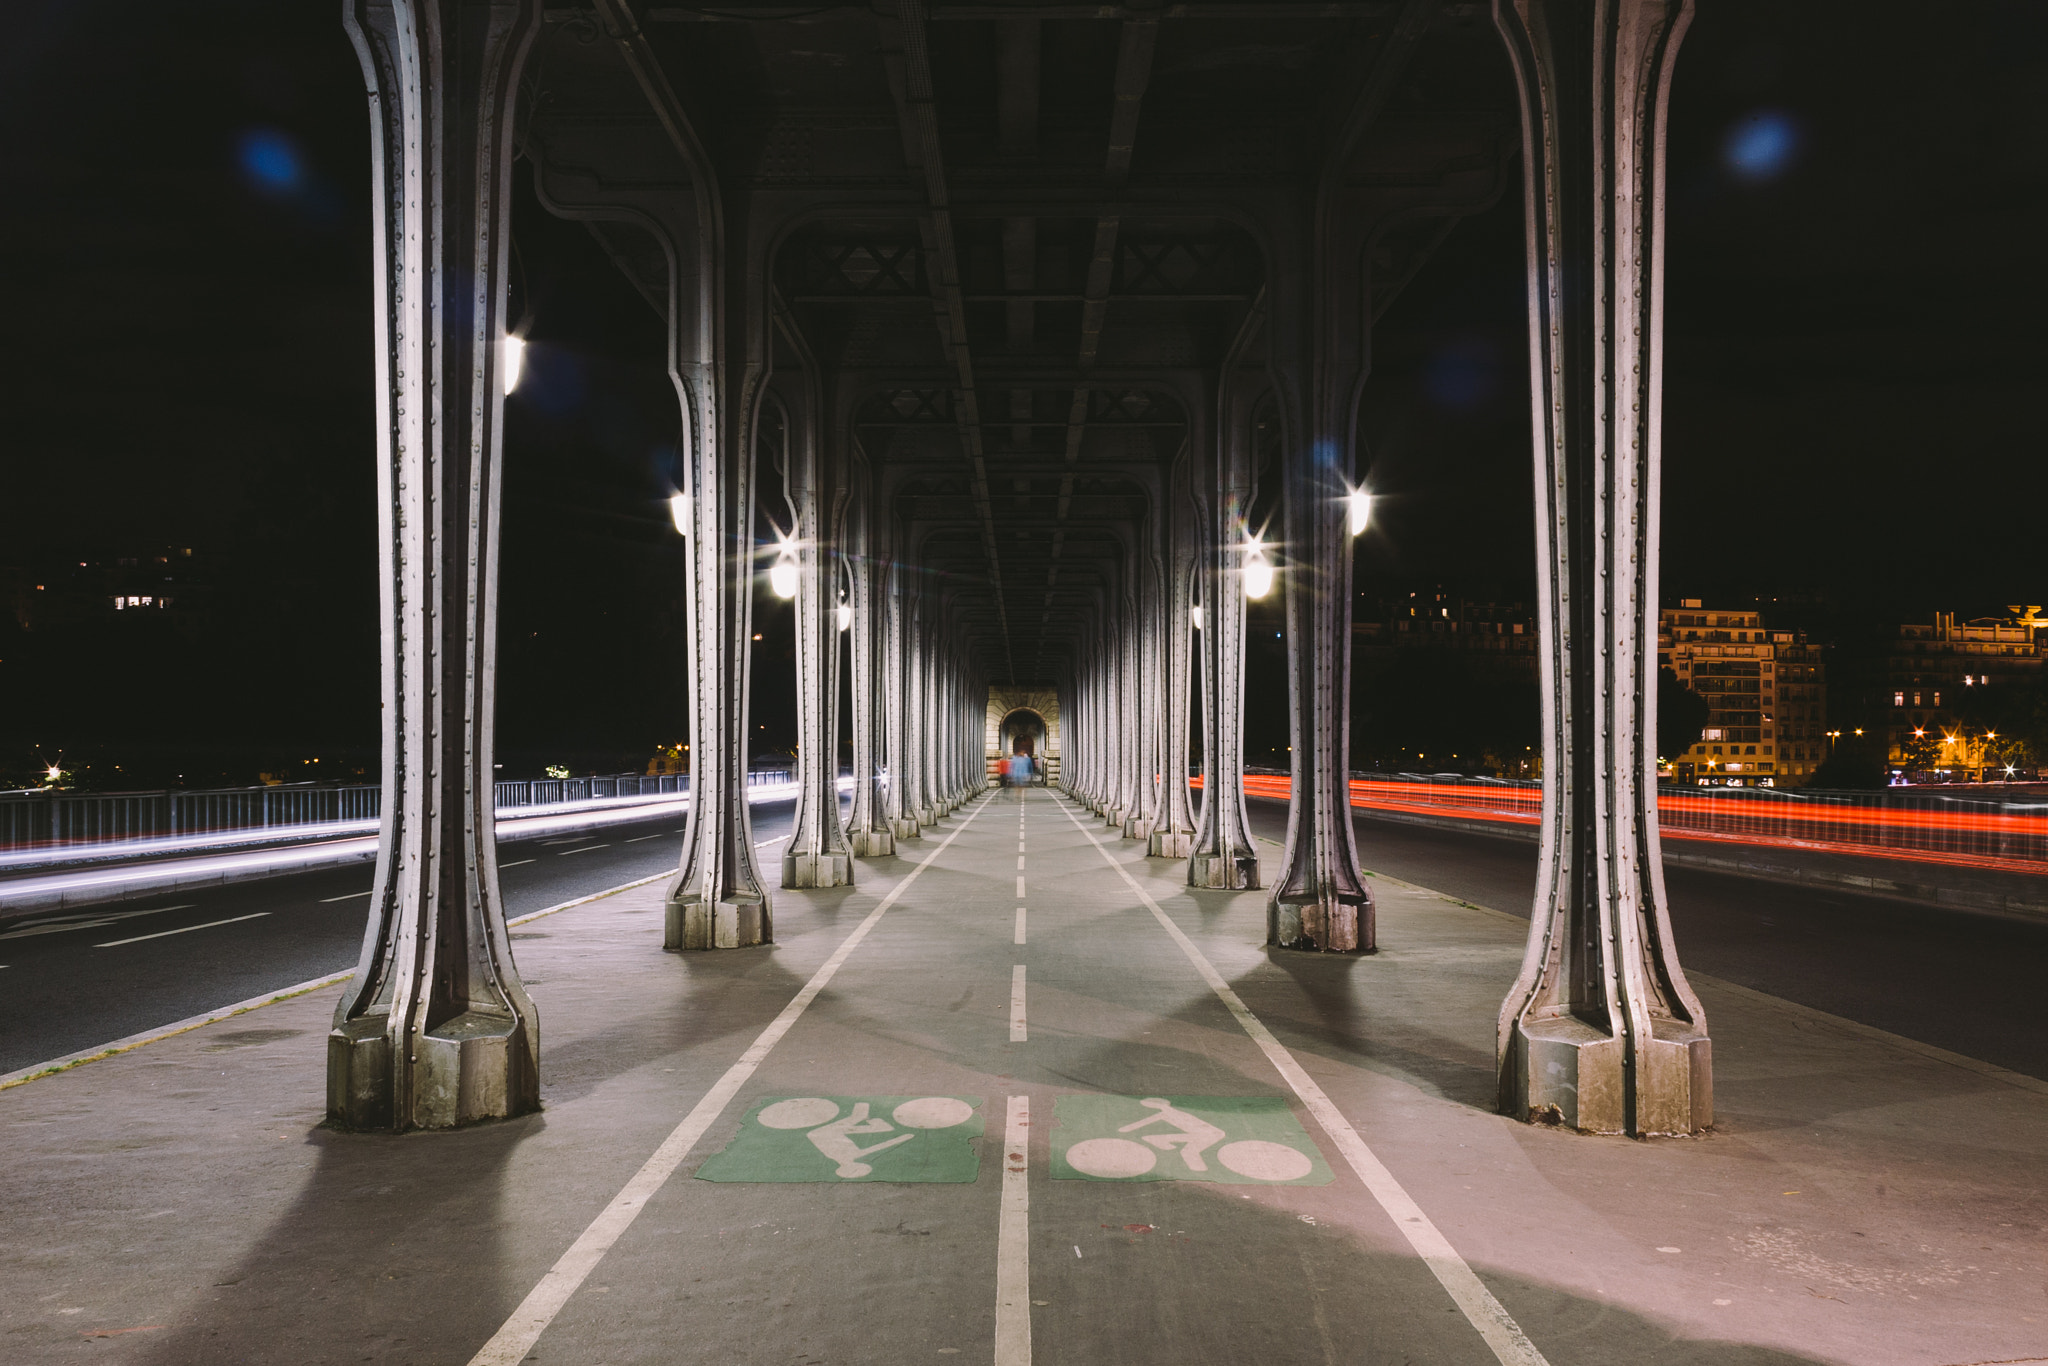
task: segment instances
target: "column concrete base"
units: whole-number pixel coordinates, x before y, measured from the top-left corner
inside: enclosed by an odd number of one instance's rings
[[[771,904],[764,895],[709,902],[694,897],[666,902],[664,949],[675,951],[739,948],[772,942]]]
[[[473,1010],[456,1016],[417,1037],[410,1059],[411,1115],[407,1128],[449,1128],[528,1113],[539,1108],[537,1044],[517,1014]],[[335,1126],[357,1130],[391,1130],[400,1126],[396,1121],[394,1050],[389,1034],[389,1015],[363,1015],[331,1031],[328,1040],[328,1118]]]
[[[1255,889],[1261,886],[1259,861],[1256,855],[1190,854],[1188,869],[1188,885],[1192,887],[1231,891]]]
[[[1320,896],[1313,894],[1276,897],[1268,903],[1269,944],[1288,949],[1337,953],[1370,953],[1376,951],[1372,899],[1355,893],[1326,893]]]
[[[1645,1041],[1643,1065],[1630,1095],[1627,1040],[1571,1015],[1518,1020],[1512,1030],[1500,1072],[1501,1112],[1526,1122],[1557,1124],[1591,1134],[1624,1134],[1636,1137],[1675,1136],[1701,1132],[1712,1125],[1711,1042],[1683,1020],[1654,1019],[1652,1037]]]
[[[852,858],[851,853],[786,853],[782,860],[782,887],[787,888],[815,888],[853,885]]]
[[[895,840],[921,839],[921,828],[917,820],[913,817],[893,818],[889,823]]]
[[[893,855],[895,848],[895,835],[890,829],[877,829],[852,832],[848,837],[854,856],[860,858],[883,857]]]
[[[1135,814],[1126,819],[1122,826],[1122,837],[1131,840],[1149,840],[1151,829],[1150,824]]]
[[[1154,829],[1148,836],[1148,857],[1187,858],[1192,854],[1194,837],[1193,832],[1176,832],[1168,830]]]
[[[937,808],[930,806],[926,806],[916,809],[915,818],[920,829],[928,828],[934,825],[938,818]]]

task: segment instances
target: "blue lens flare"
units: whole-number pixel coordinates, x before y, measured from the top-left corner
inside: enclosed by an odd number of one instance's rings
[[[254,188],[269,194],[287,194],[299,188],[306,177],[304,158],[294,141],[285,134],[273,129],[256,129],[243,134],[238,144],[238,159],[243,172]]]
[[[1774,179],[1791,165],[1799,151],[1801,131],[1796,121],[1784,112],[1766,110],[1752,113],[1736,123],[1729,131],[1723,142],[1723,161],[1738,179],[1758,183]]]

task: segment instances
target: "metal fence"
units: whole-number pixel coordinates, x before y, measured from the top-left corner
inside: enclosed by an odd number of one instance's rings
[[[1658,827],[1665,839],[1687,839],[1865,854],[2033,873],[2048,873],[2048,801],[1953,795],[1914,791],[1856,792],[1671,786],[1658,789]],[[1541,819],[1541,782],[1442,775],[1355,773],[1350,783],[1353,806],[1402,813],[1485,822],[1534,825]],[[1248,770],[1244,786],[1250,795],[1286,798],[1290,785],[1286,773]]]
[[[81,849],[147,839],[178,839],[276,830],[281,834],[308,827],[374,824],[382,810],[379,784],[326,785],[293,784],[247,788],[110,793],[74,793],[46,790],[0,793],[0,853],[38,850]],[[499,814],[530,808],[659,797],[688,792],[690,776],[624,774],[496,783],[495,800]],[[790,769],[774,768],[749,772],[750,788],[791,782]]]

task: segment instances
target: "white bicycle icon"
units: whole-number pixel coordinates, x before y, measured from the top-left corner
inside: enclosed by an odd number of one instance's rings
[[[1214,1146],[1216,1160],[1228,1171],[1250,1179],[1276,1182],[1300,1179],[1314,1168],[1309,1157],[1289,1145],[1262,1140],[1242,1140],[1215,1146],[1227,1137],[1225,1131],[1197,1116],[1178,1110],[1166,1098],[1141,1099],[1140,1103],[1155,1113],[1120,1127],[1118,1133],[1131,1133],[1159,1123],[1169,1126],[1174,1132],[1146,1134],[1141,1142],[1123,1138],[1094,1138],[1074,1143],[1065,1154],[1067,1163],[1083,1175],[1104,1179],[1130,1179],[1153,1172],[1161,1153],[1176,1152],[1189,1173],[1208,1173],[1205,1154]]]
[[[953,1097],[921,1097],[896,1105],[889,1119],[870,1116],[869,1102],[856,1102],[845,1116],[840,1116],[837,1102],[821,1097],[785,1099],[764,1107],[756,1118],[765,1127],[781,1130],[808,1129],[807,1139],[828,1159],[835,1163],[835,1174],[844,1179],[856,1179],[870,1175],[874,1167],[863,1159],[916,1138],[919,1130],[951,1128],[973,1117],[973,1106]],[[893,1132],[900,1127],[910,1131],[863,1149],[852,1136]]]

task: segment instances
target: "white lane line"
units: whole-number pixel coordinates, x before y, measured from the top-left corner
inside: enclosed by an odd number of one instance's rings
[[[270,912],[258,912],[252,914],[134,937],[95,945],[96,948],[114,947],[197,930],[216,927],[268,916]]]
[[[656,832],[653,834],[632,838],[622,841],[626,843],[643,841],[662,837],[663,832]]]
[[[1064,805],[1069,817],[1154,916],[1205,981],[1298,1096],[1376,1200],[1504,1366],[1548,1366],[1547,1361],[1501,1305],[1313,1079],[1246,1005],[1201,951],[1086,826]]]
[[[567,856],[604,848],[611,846],[607,843],[601,843],[575,849],[558,851],[558,856]]]
[[[1026,966],[1020,964],[1013,967],[1009,1040],[1014,1042],[1027,1041],[1026,1016]]]
[[[340,896],[320,899],[321,904],[328,904],[371,896],[375,889],[369,889],[364,891]]]
[[[1004,1169],[999,1219],[994,1366],[1031,1366],[1028,1185],[1029,1123],[1028,1096],[1008,1097],[1004,1155]]]
[[[1025,866],[1025,858],[1024,854],[1020,852],[1017,862],[1017,868],[1021,871]]]
[[[1022,898],[1026,896],[1026,887],[1025,878],[1020,874],[1016,880],[1016,893],[1017,897]]]
[[[686,1116],[560,1258],[471,1361],[469,1366],[517,1366],[571,1297],[767,1057],[877,923],[933,861],[969,826],[979,807],[906,875],[860,923],[773,1021]]]
[[[537,859],[529,858],[516,861],[499,863],[500,870],[512,867],[520,866],[534,862]]]
[[[791,838],[787,833],[785,835],[772,838],[764,841],[756,842],[753,848],[761,849]]]
[[[1016,910],[1014,938],[1014,943],[1018,945],[1026,944],[1026,908],[1020,905]]]

